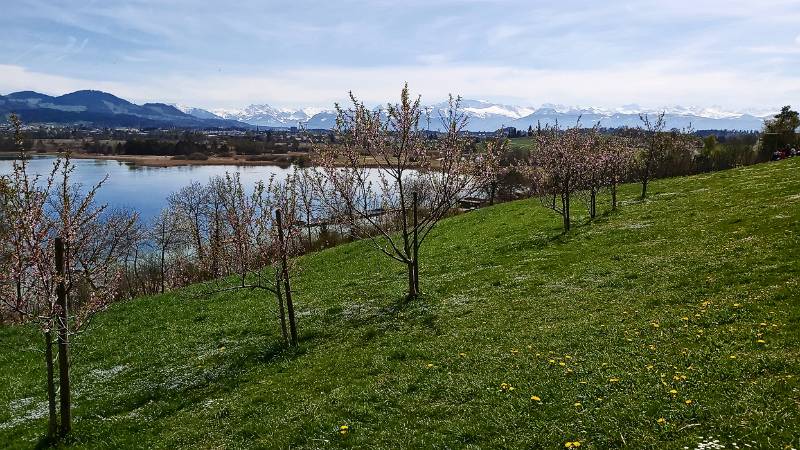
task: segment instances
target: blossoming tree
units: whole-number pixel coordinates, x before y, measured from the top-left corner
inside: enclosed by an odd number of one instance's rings
[[[460,99],[451,97],[447,109],[439,114],[443,131],[436,134],[424,128],[430,121],[429,114],[423,111],[419,97],[413,99],[406,84],[402,90],[399,104],[389,104],[384,108],[370,109],[351,93],[352,106],[346,110],[337,104],[336,137],[333,143],[315,146],[315,157],[319,167],[317,184],[329,213],[336,220],[344,222],[354,237],[365,238],[380,252],[406,266],[408,282],[407,296],[414,299],[419,293],[419,249],[436,225],[464,196],[468,196],[485,183],[487,174],[478,155],[468,152],[463,131],[468,119],[459,109]]]

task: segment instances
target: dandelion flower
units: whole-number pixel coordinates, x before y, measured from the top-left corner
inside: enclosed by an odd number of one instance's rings
[[[659,424],[662,425],[666,424],[666,419],[662,417],[657,420],[658,425]]]
[[[427,363],[427,368],[432,368],[435,366],[431,363],[429,363],[428,365]]]
[[[735,359],[738,357],[735,355],[730,355],[729,358],[731,359]]]
[[[348,435],[349,433],[349,426],[347,425],[341,425],[339,428],[339,434],[344,437]]]
[[[672,389],[668,392],[672,395],[677,395],[678,391],[674,389]]]
[[[541,398],[539,396],[533,395],[532,397],[531,395],[531,400],[537,402],[541,402]]]
[[[519,350],[517,349],[512,349],[511,352],[513,355],[517,355],[519,352]]]
[[[559,365],[563,367],[566,366],[566,363],[562,361],[563,362],[559,362]]]
[[[610,377],[609,382],[614,383],[618,382],[621,380],[618,378],[611,378]]]
[[[690,399],[686,399],[684,403],[687,405],[690,405],[694,402]]]
[[[766,342],[765,340],[761,339],[760,339],[756,341],[757,343],[761,344],[765,344]]]
[[[574,405],[576,407],[580,407],[583,405],[579,402],[575,402]]]
[[[465,357],[466,355],[466,353],[462,352],[460,353],[459,354],[460,357]]]
[[[510,392],[516,389],[511,385],[508,383],[501,383],[500,388],[501,391],[504,392]]]

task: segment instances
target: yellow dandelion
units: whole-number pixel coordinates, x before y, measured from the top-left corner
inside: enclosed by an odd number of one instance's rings
[[[512,349],[511,352],[513,355],[517,355],[519,352],[519,350],[517,349]]]
[[[540,402],[541,402],[541,398],[538,396],[534,395],[532,396],[531,397],[531,401]]]
[[[555,364],[556,362],[555,360],[551,359],[549,361],[550,364]]]
[[[735,307],[739,307],[742,305],[739,303],[734,303],[733,306]]]
[[[568,368],[565,373],[568,374],[572,374],[573,372],[573,370]]]
[[[657,420],[658,425],[659,424],[662,425],[666,424],[666,419],[662,417]]]
[[[735,359],[738,357],[735,355],[730,355],[729,358],[731,359]]]
[[[614,383],[618,382],[621,380],[618,378],[611,378],[610,377],[609,382]]]
[[[569,355],[565,355],[565,359],[569,360],[573,358]]]
[[[689,319],[689,318],[685,316],[680,319],[683,321],[688,321]]]
[[[674,389],[672,389],[668,392],[672,395],[677,395],[678,391]]]
[[[647,365],[646,368],[647,370],[651,370],[655,367],[652,365]]]
[[[687,405],[690,405],[694,402],[690,399],[688,399],[683,402]]]
[[[559,365],[563,367],[564,366],[566,366],[566,363],[562,361],[563,362],[559,362]]]
[[[583,405],[579,402],[575,402],[574,405],[576,407],[580,407]]]
[[[765,340],[761,339],[760,339],[756,341],[757,343],[761,344],[765,344],[766,342]]]
[[[433,368],[434,366],[434,364],[430,363],[428,363],[427,366],[427,368]]]
[[[465,357],[466,355],[466,353],[462,352],[460,353],[459,354],[460,357]]]
[[[510,392],[514,390],[515,388],[511,385],[508,383],[501,383],[500,388],[501,391],[504,392]]]
[[[347,436],[349,433],[349,426],[347,425],[341,425],[339,428],[339,434],[342,436]]]

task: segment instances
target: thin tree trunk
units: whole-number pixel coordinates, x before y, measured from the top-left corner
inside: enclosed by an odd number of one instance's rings
[[[165,293],[165,248],[162,246],[160,254],[160,276],[161,274],[160,292],[161,294]]]
[[[58,311],[58,347],[60,398],[60,408],[61,420],[60,433],[62,437],[68,435],[71,429],[71,398],[69,372],[69,342],[68,315],[65,284],[64,279],[64,244],[61,238],[56,238],[55,242],[56,250],[55,254],[56,264],[56,268],[59,279],[57,289]]]
[[[281,276],[282,272],[279,272],[276,277],[276,290],[275,294],[278,301],[279,311],[279,316],[281,328],[282,336],[285,344],[289,343],[288,333],[287,332],[286,315],[281,285],[282,285],[281,280],[282,282]]]
[[[413,192],[413,242],[412,241],[413,248],[413,296],[416,297],[419,293],[419,264],[418,253],[419,249],[418,230],[418,199],[417,192]]]
[[[647,188],[649,180],[650,179],[646,178],[642,180],[642,186],[641,199],[645,199],[647,194]]]
[[[565,232],[569,231],[571,226],[570,219],[570,201],[569,192],[562,194],[562,203],[564,224],[564,228]]]
[[[596,190],[592,189],[590,191],[590,216],[592,219],[596,217]]]
[[[492,182],[490,186],[490,193],[489,206],[494,205],[495,199],[496,194],[497,182]]]
[[[612,210],[616,210],[617,208],[617,186],[616,182],[613,182],[611,186],[612,200]]]
[[[279,243],[281,256],[282,272],[282,276],[284,283],[284,289],[286,300],[287,311],[288,315],[291,339],[291,346],[297,346],[298,344],[296,322],[294,309],[291,294],[291,288],[288,268],[287,251],[284,238],[281,213],[281,210],[276,210],[276,220],[278,228]]]
[[[48,437],[51,441],[55,440],[57,436],[58,420],[56,408],[56,398],[54,374],[53,345],[52,332],[49,330],[44,333],[45,341],[45,352],[47,376],[48,415]]]

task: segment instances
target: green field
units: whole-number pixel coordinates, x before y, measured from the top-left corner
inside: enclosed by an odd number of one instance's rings
[[[590,224],[577,202],[575,230],[562,236],[560,218],[531,200],[503,204],[445,220],[423,247],[421,265],[422,299],[404,302],[405,269],[371,250],[366,243],[354,243],[303,257],[295,282],[301,343],[297,351],[282,348],[272,298],[255,291],[196,298],[197,288],[117,304],[98,316],[88,331],[75,340],[73,355],[75,422],[70,445],[87,448],[147,447],[152,448],[564,448],[567,442],[581,442],[581,448],[691,448],[714,439],[728,448],[800,449],[800,160],[796,159],[704,175],[656,181],[647,202],[637,201],[638,185],[624,186],[620,211],[602,214]],[[42,337],[31,327],[0,328],[0,447],[32,448],[46,431]],[[339,426],[349,425],[350,435],[340,436]]]

